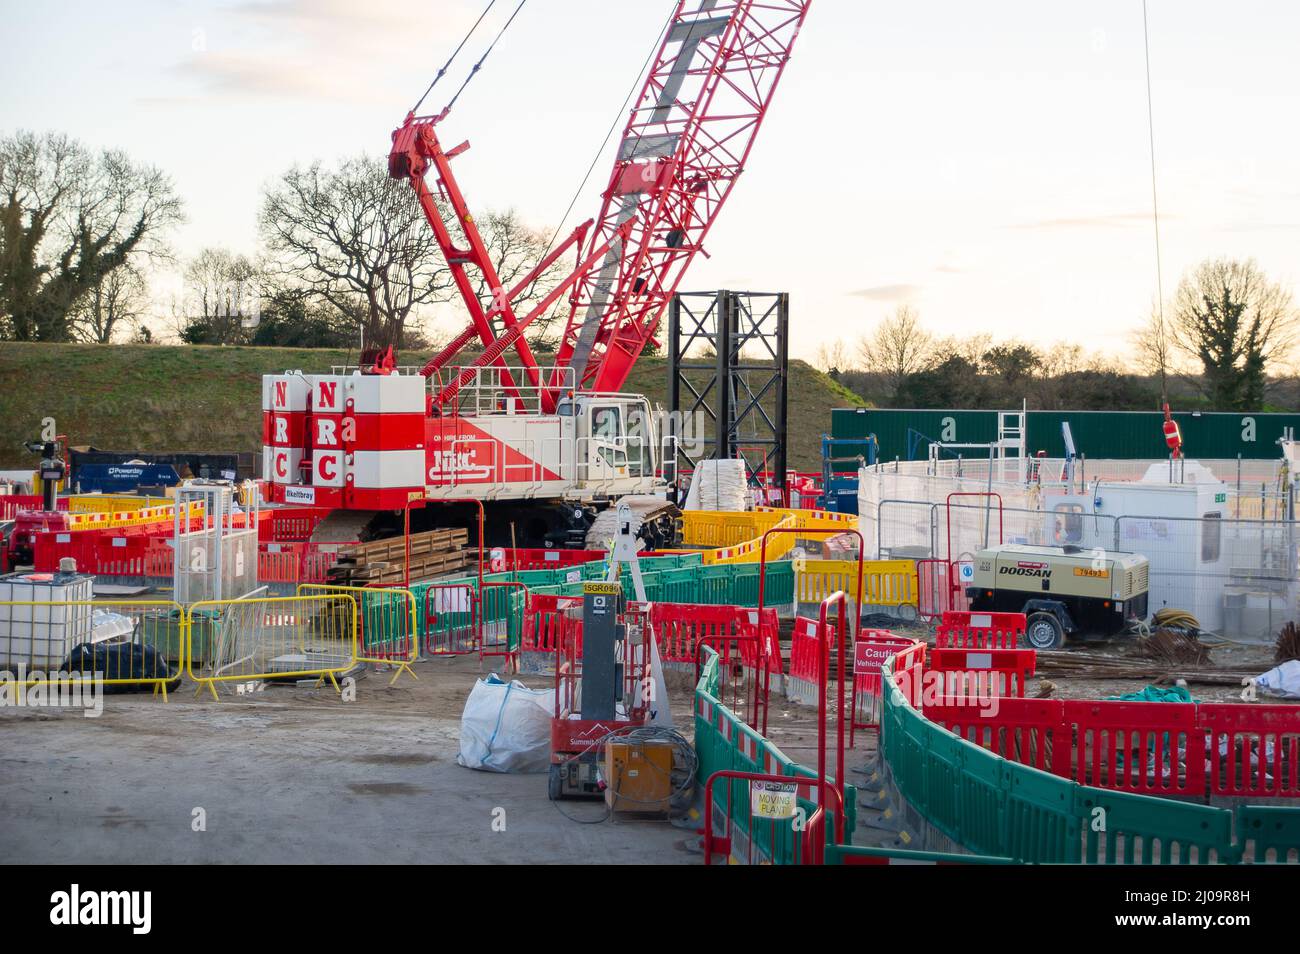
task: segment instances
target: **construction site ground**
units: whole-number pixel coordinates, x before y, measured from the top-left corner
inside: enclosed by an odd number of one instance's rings
[[[546,774],[501,774],[470,770],[456,764],[461,711],[479,671],[475,657],[456,657],[415,664],[418,681],[404,674],[390,687],[391,673],[370,672],[357,680],[355,701],[343,702],[332,686],[274,686],[242,696],[225,687],[220,703],[196,695],[188,683],[166,703],[147,694],[106,696],[102,716],[87,719],[78,710],[0,709],[0,802],[7,816],[0,830],[0,854],[14,862],[45,863],[199,862],[204,863],[698,863],[701,857],[687,850],[692,834],[661,819],[618,815],[607,818],[601,801],[548,801]],[[678,692],[673,699],[674,716],[690,737],[690,694]],[[547,677],[522,676],[534,688],[553,684]],[[202,809],[206,831],[194,831],[196,811]]]
[[[476,678],[491,667],[471,656],[421,662],[390,686],[391,672],[367,672],[356,681],[355,701],[343,701],[331,685],[277,685],[242,695],[225,685],[220,703],[185,686],[165,703],[147,694],[106,695],[103,715],[88,719],[78,710],[3,708],[0,717],[5,744],[0,754],[0,801],[8,817],[0,830],[0,852],[13,861],[55,863],[192,862],[366,862],[701,863],[692,832],[656,817],[608,814],[600,801],[548,801],[545,774],[509,775],[468,770],[456,764],[461,711]],[[817,765],[816,711],[772,695],[767,734],[792,760]],[[1152,679],[1041,675],[1029,681],[1026,696],[1048,693],[1054,698],[1100,698],[1140,690]],[[1212,650],[1214,666],[1262,672],[1271,666],[1271,647],[1224,645]],[[686,673],[668,673],[675,727],[692,737],[692,678]],[[1191,693],[1204,701],[1238,701],[1240,685],[1199,685],[1193,676]],[[862,808],[856,844],[889,844],[895,835],[872,825],[872,812]],[[874,752],[874,732],[860,732],[846,765],[857,771]],[[1131,645],[1114,642],[1087,650],[1130,658]],[[551,677],[525,674],[521,679],[532,687],[552,686]],[[833,741],[835,708],[832,701],[829,723]]]

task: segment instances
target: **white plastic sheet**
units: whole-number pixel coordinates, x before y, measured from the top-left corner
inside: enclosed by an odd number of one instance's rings
[[[1300,698],[1300,660],[1289,660],[1255,678],[1254,682],[1261,689],[1268,693],[1277,695],[1283,698]]]

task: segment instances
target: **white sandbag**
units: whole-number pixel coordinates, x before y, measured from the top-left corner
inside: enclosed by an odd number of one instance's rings
[[[532,690],[516,680],[507,684],[491,673],[486,679],[479,679],[470,693],[462,716],[458,764],[470,768],[503,773],[526,773],[547,771],[550,763],[550,730],[554,693],[552,689]]]
[[[1300,698],[1300,660],[1289,660],[1254,679],[1255,684],[1265,692],[1285,698]]]
[[[739,459],[711,460],[700,461],[693,473],[684,509],[691,510],[738,512],[747,509],[747,494],[748,488],[744,461]]]

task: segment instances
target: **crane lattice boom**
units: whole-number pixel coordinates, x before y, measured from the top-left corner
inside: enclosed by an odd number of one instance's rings
[[[533,386],[544,385],[544,408],[553,410],[564,377],[575,380],[580,391],[618,392],[647,343],[652,342],[663,312],[744,167],[811,0],[679,0],[620,139],[598,217],[582,224],[513,289],[504,290],[450,169],[450,162],[466,145],[443,151],[434,128],[445,116],[411,117],[394,133],[389,174],[411,181],[469,312],[472,323],[423,370],[435,374],[477,337],[484,350],[471,366],[504,365],[503,353],[512,346]],[[571,305],[550,378],[545,382],[523,335],[529,325],[566,294]],[[577,250],[577,266],[546,298],[520,317],[512,304],[531,282],[570,248]],[[465,238],[465,247],[455,245],[424,176],[431,171]],[[433,401],[439,407],[452,399],[464,378],[463,374],[443,388]],[[491,302],[480,301],[475,288],[492,289]]]

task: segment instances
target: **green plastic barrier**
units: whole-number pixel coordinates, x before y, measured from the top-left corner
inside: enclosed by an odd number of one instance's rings
[[[698,583],[699,577],[698,567],[686,567],[660,571],[660,581],[662,601],[670,603],[699,603],[699,589]]]
[[[1286,863],[1293,852],[1296,860],[1300,863],[1300,807],[1280,806],[1256,806],[1244,805],[1237,808],[1236,821],[1237,842],[1242,852],[1242,860],[1255,864]]]
[[[509,629],[508,619],[510,614],[511,594],[521,591],[515,586],[485,586],[480,593],[479,610],[479,624],[489,627],[495,624],[499,624]]]
[[[957,780],[957,796],[960,807],[960,841],[971,851],[978,854],[996,855],[1001,845],[1001,833],[1007,830],[1005,815],[1007,808],[1007,784],[1008,764],[1005,759],[983,749],[962,747],[961,773]]]
[[[1031,863],[1076,863],[1080,862],[1081,842],[1080,822],[1075,804],[1077,784],[1046,772],[1014,763],[1004,762],[1004,784],[1007,794],[1005,830],[998,852]]]
[[[518,651],[522,643],[522,633],[528,593],[523,590],[512,588],[508,597],[508,610],[507,629],[508,649],[513,652]]]
[[[1262,851],[1300,849],[1300,809],[1252,806],[1238,810],[1239,844],[1233,844],[1233,813],[1228,810],[1150,796],[1094,789],[999,757],[928,722],[890,681],[892,662],[886,666],[886,688],[882,694],[881,751],[898,790],[931,825],[977,855],[1034,863],[1140,864],[1238,863],[1248,832],[1257,832]]]
[[[385,655],[403,658],[414,658],[407,639],[416,637],[411,633],[410,606],[406,593],[383,588],[351,593],[359,604],[359,623],[362,635],[360,648],[360,655]],[[307,596],[315,592],[329,593],[328,589],[315,591],[309,589],[304,591]]]
[[[1088,864],[1206,864],[1236,861],[1232,838],[1232,812],[1224,809],[1121,792],[1104,791],[1080,786],[1076,801],[1089,824],[1085,824],[1086,842],[1084,862]]]
[[[696,688],[695,711],[695,744],[699,761],[698,776],[701,787],[714,772],[725,770],[775,774],[816,780],[815,770],[793,762],[771,742],[764,738],[718,701],[718,655],[707,646],[701,676]],[[714,788],[715,812],[730,805],[732,834],[752,841],[755,855],[782,865],[801,858],[806,833],[792,824],[755,823],[750,814],[749,783],[742,779],[718,782]],[[856,825],[857,791],[852,785],[845,785],[845,837],[850,839]],[[806,819],[817,809],[813,802],[801,797],[798,801]],[[825,826],[827,845],[834,844],[834,819],[828,815]],[[730,742],[718,727],[719,723],[729,723]],[[712,708],[713,720],[704,715],[704,708]],[[752,749],[754,756],[745,755],[745,749]],[[730,785],[730,802],[727,797]]]
[[[468,577],[449,580],[425,581],[411,584],[410,591],[415,598],[418,640],[422,652],[425,645],[425,638],[430,632],[430,625],[427,612],[428,592],[432,587],[469,586],[472,592],[477,592],[477,579]],[[436,633],[466,626],[470,620],[470,612],[460,613],[441,613],[431,631]]]
[[[702,566],[696,571],[698,588],[695,603],[709,605],[723,605],[732,604],[732,579],[735,572],[735,565],[720,565]]]
[[[900,849],[893,849],[831,844],[826,847],[825,860],[826,865],[856,865],[887,864],[894,860],[909,864],[955,864],[1006,865],[1017,864],[1013,859],[1005,857]]]

